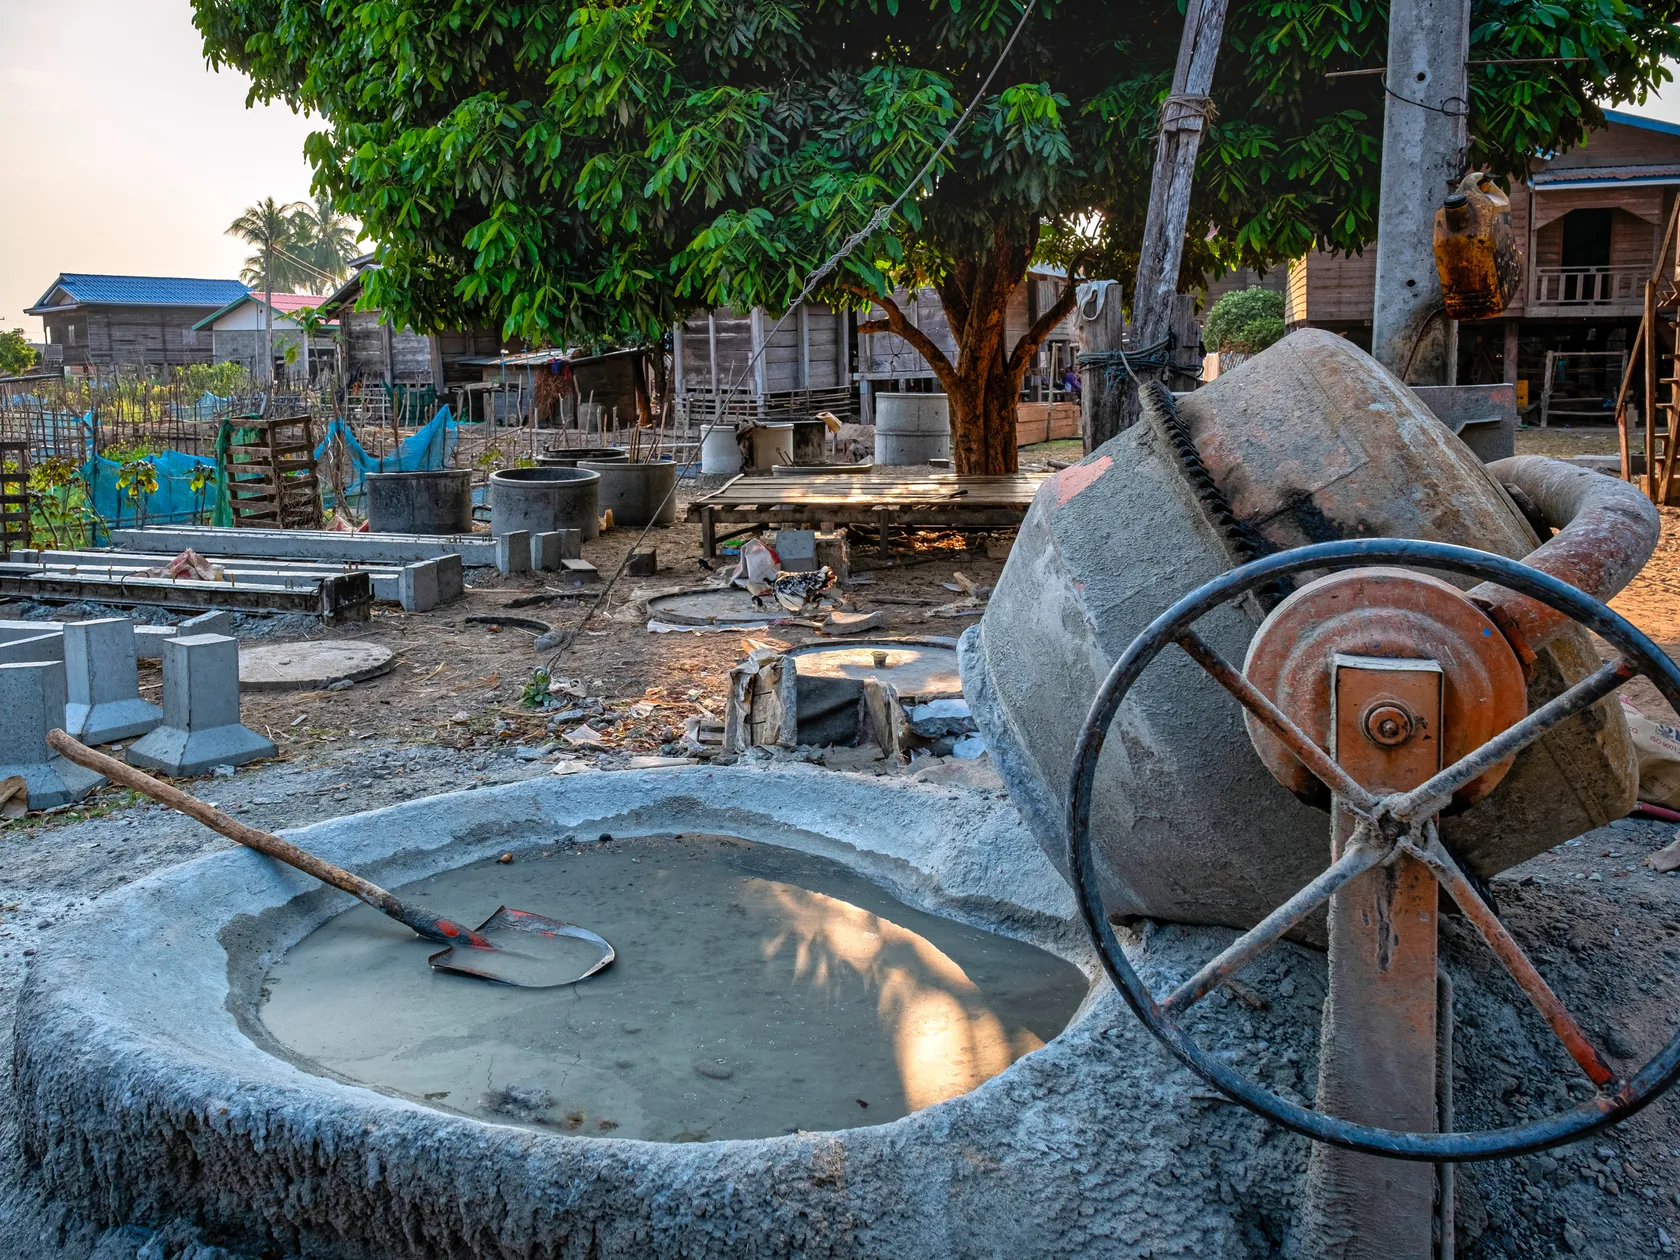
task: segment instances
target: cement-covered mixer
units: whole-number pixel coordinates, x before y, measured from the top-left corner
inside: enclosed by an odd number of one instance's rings
[[[1133,639],[1179,597],[1246,560],[1312,543],[1368,536],[1448,542],[1528,563],[1604,600],[1614,594],[1647,559],[1656,542],[1658,519],[1635,489],[1596,473],[1530,456],[1485,466],[1392,375],[1343,338],[1305,329],[1122,434],[1046,483],[1029,513],[982,622],[963,635],[959,659],[966,693],[1008,790],[1052,860],[1067,872],[1067,793],[1076,740],[1098,686]],[[1091,829],[1103,902],[1112,916],[1249,927],[1325,869],[1331,850],[1323,813],[1329,796],[1315,778],[1253,755],[1241,711],[1216,682],[1184,653],[1167,653],[1131,688],[1098,763]],[[1483,879],[1626,813],[1634,803],[1637,769],[1625,722],[1613,698],[1527,747],[1492,790],[1442,816],[1442,838]],[[1600,664],[1586,632],[1499,587],[1469,592],[1512,645],[1524,671],[1531,710],[1589,674]],[[1227,661],[1242,662],[1261,621],[1290,591],[1278,585],[1208,615],[1198,631]],[[1288,662],[1275,662],[1269,687],[1288,686]]]

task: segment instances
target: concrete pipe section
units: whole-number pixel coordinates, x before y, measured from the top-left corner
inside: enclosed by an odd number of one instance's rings
[[[676,464],[670,457],[662,457],[654,460],[614,462],[580,461],[579,468],[599,473],[601,480],[599,509],[602,514],[611,508],[616,526],[669,525],[677,519]]]
[[[951,454],[948,398],[945,394],[909,393],[882,393],[875,396],[876,431],[875,440],[875,463],[892,466],[927,464],[934,459],[948,459]]]
[[[628,453],[621,448],[611,447],[550,447],[535,457],[538,467],[576,467],[580,459],[595,462],[622,462],[628,459]]]
[[[471,533],[472,527],[471,469],[447,469],[427,471],[372,473],[365,474],[370,528],[373,532],[418,535],[449,535]]]
[[[541,467],[504,469],[490,474],[491,533],[496,536],[515,531],[527,531],[533,534],[566,529],[580,529],[585,539],[597,538],[599,531],[601,477],[596,472],[577,467]]]
[[[598,773],[429,798],[292,832],[308,850],[460,915],[486,916],[504,901],[601,929],[619,950],[611,968],[573,987],[520,990],[426,969],[431,946],[299,874],[243,849],[210,855],[102,896],[36,960],[19,1005],[14,1074],[23,1145],[51,1190],[96,1223],[191,1224],[241,1254],[396,1260],[454,1256],[740,1257],[1132,1254],[1246,1255],[1257,1214],[1288,1213],[1302,1152],[1241,1109],[1200,1105],[1205,1090],[1171,1063],[1096,975],[1070,893],[1013,812],[993,794],[790,767]],[[1236,1003],[1229,1033],[1246,1045],[1308,1034],[1313,985],[1303,983],[1301,1003],[1262,1028]],[[1138,961],[1160,984],[1207,942],[1174,948],[1170,930],[1154,936]]]
[[[1053,861],[1066,862],[1066,788],[1076,734],[1103,677],[1136,635],[1176,599],[1248,557],[1310,543],[1350,537],[1387,536],[1449,542],[1537,562],[1606,600],[1649,553],[1655,514],[1627,503],[1638,494],[1592,472],[1566,477],[1549,461],[1513,460],[1485,467],[1404,385],[1351,343],[1328,332],[1304,329],[1177,402],[1177,426],[1146,419],[1045,484],[1030,510],[984,617],[959,643],[965,694],[1007,786]],[[1128,696],[1099,764],[1093,821],[1105,901],[1111,912],[1185,922],[1249,927],[1329,865],[1329,829],[1320,798],[1299,799],[1275,781],[1248,747],[1240,706],[1176,649],[1160,658]],[[1625,721],[1613,699],[1553,731],[1523,753],[1493,793],[1441,823],[1447,841],[1485,878],[1622,815],[1633,805],[1637,770]],[[1583,628],[1548,625],[1535,629],[1527,689],[1530,710],[1598,668],[1599,660]],[[1204,619],[1198,630],[1228,662],[1240,665],[1267,606],[1227,607]],[[1543,548],[1517,499],[1550,525],[1580,522]],[[1526,601],[1485,603],[1500,628],[1524,623]]]

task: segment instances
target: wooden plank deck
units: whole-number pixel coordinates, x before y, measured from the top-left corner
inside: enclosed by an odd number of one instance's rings
[[[713,558],[721,526],[726,538],[756,526],[867,525],[878,529],[884,555],[892,527],[977,529],[1018,527],[1048,473],[1021,473],[1001,476],[901,475],[878,471],[865,474],[833,474],[787,477],[743,475],[689,505],[687,519],[701,523],[704,555]]]

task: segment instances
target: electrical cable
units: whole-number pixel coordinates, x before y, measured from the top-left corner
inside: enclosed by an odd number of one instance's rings
[[[918,172],[892,202],[875,212],[864,226],[845,240],[833,254],[807,275],[800,292],[736,374],[721,402],[714,407],[714,420],[721,420],[746,376],[800,304],[804,302],[833,269],[879,229],[922,182],[972,116],[1025,27],[1038,1],[1028,0],[1013,30],[971,101]],[[580,635],[627,569],[630,560],[677,489],[681,476],[681,469],[670,490],[650,515],[650,519],[601,591],[552,654],[544,668],[548,672]],[[698,451],[687,467],[700,461]]]

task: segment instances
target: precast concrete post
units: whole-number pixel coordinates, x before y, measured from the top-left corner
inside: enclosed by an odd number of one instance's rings
[[[0,663],[0,758],[0,780],[20,775],[24,780],[29,809],[45,809],[74,802],[105,781],[103,777],[52,752],[44,742],[47,732],[63,725],[66,699],[65,665],[60,661]]]
[[[1468,69],[1470,5],[1467,0],[1393,0],[1390,11],[1372,342],[1372,356],[1409,384],[1442,385],[1454,383],[1455,327],[1446,316],[1433,250],[1434,213],[1462,175],[1467,159]]]
[[[179,636],[163,644],[164,696],[164,723],[127,750],[130,763],[178,776],[196,775],[219,765],[236,765],[277,754],[275,744],[240,724],[238,640],[224,635]]]
[[[121,617],[69,623],[63,630],[63,648],[67,682],[67,697],[64,728],[69,735],[92,746],[147,733],[162,723],[163,713],[157,706],[141,699],[138,694],[137,657],[133,623]]]

